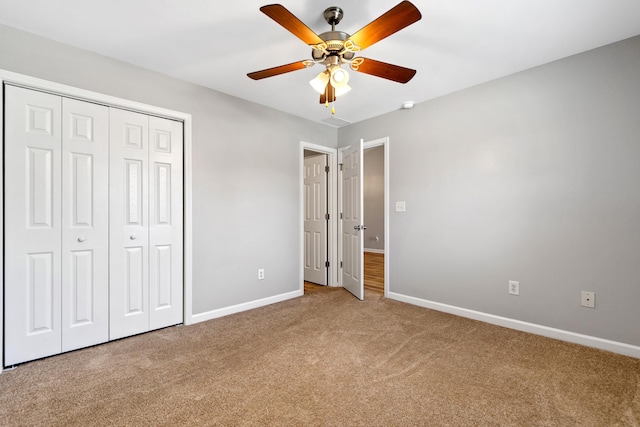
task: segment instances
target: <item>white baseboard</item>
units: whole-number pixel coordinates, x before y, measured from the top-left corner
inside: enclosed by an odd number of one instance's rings
[[[608,351],[640,359],[640,346],[623,343],[586,335],[540,325],[494,315],[440,303],[400,294],[393,292],[388,292],[388,298],[407,303],[480,321],[538,335]]]
[[[364,248],[363,251],[365,252],[376,253],[383,254],[386,252],[382,249],[376,249]]]
[[[304,294],[304,290],[296,290],[296,291],[285,293],[262,299],[239,304],[219,309],[209,311],[192,315],[191,320],[191,324],[193,324],[233,314],[265,306],[301,296]]]

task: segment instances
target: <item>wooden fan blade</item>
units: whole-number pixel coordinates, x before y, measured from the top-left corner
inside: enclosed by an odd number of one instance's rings
[[[409,1],[403,1],[352,35],[349,39],[362,49],[364,49],[421,19],[422,16],[418,9]]]
[[[274,76],[306,68],[305,61],[300,61],[292,63],[259,71],[248,73],[247,76],[254,80],[259,80],[265,78]]]
[[[316,45],[324,42],[314,31],[313,31],[283,6],[279,4],[273,4],[261,7],[260,10],[293,34],[305,43],[309,45]]]
[[[336,100],[335,89],[330,83],[328,83],[326,88],[325,93],[320,96],[320,104],[325,104],[327,101],[328,98],[328,102],[333,102]]]
[[[367,74],[383,78],[401,83],[406,83],[411,80],[416,73],[416,70],[411,69],[387,63],[366,58],[356,58],[363,61],[356,67],[351,66],[353,70]]]

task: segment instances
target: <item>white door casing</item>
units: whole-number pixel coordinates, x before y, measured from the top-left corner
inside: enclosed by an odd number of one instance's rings
[[[8,86],[5,90],[5,195],[5,238],[10,245],[5,252],[4,276],[5,282],[5,366],[54,354],[61,352],[61,170],[61,98],[57,96]]]
[[[342,283],[343,287],[360,299],[364,300],[363,261],[363,237],[364,233],[363,210],[363,156],[362,139],[358,143],[342,151],[342,212],[343,216],[342,225]]]
[[[62,351],[68,351],[108,341],[109,323],[108,300],[109,284],[109,229],[108,202],[109,107],[62,97],[62,295]]]
[[[327,157],[324,153],[316,156],[305,157],[304,162],[304,280],[321,285],[327,285],[327,268],[324,264],[327,260],[327,221],[326,217],[327,211],[327,173],[325,169],[327,165]]]
[[[149,242],[149,329],[156,329],[177,324],[183,322],[183,202],[183,155],[183,141],[182,124],[176,121],[151,116],[149,120]]]
[[[110,112],[110,269],[111,282],[115,285],[110,287],[110,340],[149,331],[149,218],[148,199],[149,189],[148,170],[148,127],[149,117],[143,114],[112,108]]]

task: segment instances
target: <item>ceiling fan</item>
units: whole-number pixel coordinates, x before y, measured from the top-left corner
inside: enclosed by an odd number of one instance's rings
[[[260,10],[312,48],[311,59],[304,60],[247,74],[251,79],[258,80],[310,67],[316,64],[322,64],[327,68],[309,83],[320,95],[320,103],[327,105],[341,95],[351,90],[348,84],[349,77],[347,72],[340,67],[344,64],[348,64],[352,70],[406,84],[416,74],[416,70],[362,57],[356,57],[357,53],[383,39],[421,19],[421,13],[410,1],[403,1],[352,35],[335,30],[335,26],[340,22],[343,16],[343,10],[335,6],[327,8],[324,12],[324,18],[331,27],[331,30],[318,35],[283,6],[279,4],[264,5]]]

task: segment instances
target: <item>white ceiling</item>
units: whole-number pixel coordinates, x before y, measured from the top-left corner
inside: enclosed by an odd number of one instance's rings
[[[247,73],[310,58],[312,49],[258,10],[268,0],[90,0],[0,0],[0,23],[14,27],[150,69],[321,123],[331,116],[308,83],[321,69],[317,66],[258,81],[249,80]],[[337,99],[335,116],[346,121],[355,122],[398,109],[404,101],[421,102],[506,75],[640,34],[640,0],[412,0],[422,13],[423,19],[367,49],[359,55],[419,70],[413,79],[406,85],[351,71],[351,92]],[[344,9],[344,18],[336,29],[352,34],[397,4],[401,0],[281,0],[284,6],[318,34],[331,29],[321,16],[326,7],[337,5]]]

